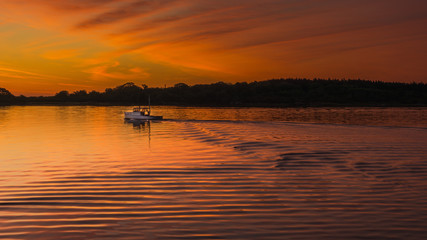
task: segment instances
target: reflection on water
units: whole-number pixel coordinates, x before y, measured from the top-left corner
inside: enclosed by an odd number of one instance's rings
[[[351,122],[358,125],[342,125],[339,118],[332,124],[318,124],[298,123],[262,121],[264,117],[279,114],[271,109],[224,109],[158,108],[158,112],[171,120],[147,122],[123,122],[123,107],[10,107],[0,109],[0,239],[385,239],[420,239],[427,234],[427,163],[425,109],[393,109],[407,116],[418,116],[418,122],[412,119],[402,123],[392,119]],[[378,111],[377,116],[392,116],[391,109],[369,110]],[[331,122],[312,119],[313,109],[308,109],[306,122]],[[363,110],[354,109],[359,115],[363,115]],[[279,121],[288,121],[285,116]]]
[[[202,108],[180,107],[157,107],[156,114],[164,115],[165,118],[187,120],[220,120],[243,121],[273,121],[319,123],[345,124],[385,126],[427,127],[427,108]]]

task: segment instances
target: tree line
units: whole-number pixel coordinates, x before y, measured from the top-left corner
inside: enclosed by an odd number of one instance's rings
[[[139,86],[131,82],[112,88],[108,88],[103,92],[81,90],[73,92],[61,91],[52,96],[33,97],[17,96],[12,95],[8,90],[0,87],[0,104],[46,104],[117,105],[146,105],[150,95],[153,105],[200,106],[243,107],[247,106],[274,107],[326,106],[427,106],[427,84],[421,83],[404,83],[361,80],[301,79],[274,79],[265,81],[229,83],[220,82],[209,84],[198,84],[190,86],[184,83],[179,83],[167,88],[149,87],[144,84]]]

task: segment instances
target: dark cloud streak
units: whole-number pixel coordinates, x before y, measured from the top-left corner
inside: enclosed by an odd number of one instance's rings
[[[145,0],[143,1],[138,1],[127,4],[111,11],[106,12],[94,17],[80,23],[75,26],[76,29],[84,29],[93,28],[102,25],[110,24],[118,22],[125,19],[136,17],[140,17],[151,13],[159,9],[163,8],[174,0],[167,0],[155,1]]]
[[[33,20],[24,14],[31,4],[42,10],[34,15],[48,25],[52,23],[52,31],[62,31],[73,36],[82,36],[108,46],[110,52],[104,53],[91,62],[107,64],[125,55],[178,68],[182,67],[219,73],[255,73],[257,68],[262,73],[271,73],[276,76],[284,73],[283,66],[289,66],[316,74],[325,72],[318,65],[327,62],[331,65],[341,66],[346,60],[351,59],[351,64],[344,67],[355,72],[364,72],[353,66],[363,66],[368,58],[381,64],[388,61],[387,70],[385,63],[382,72],[391,72],[402,65],[407,67],[418,66],[427,60],[426,49],[427,37],[424,30],[427,22],[427,0],[263,0],[77,0],[16,0],[20,3],[0,2],[0,7],[14,5],[20,12],[15,19],[25,19],[32,27]],[[419,67],[415,76],[427,75],[426,70]],[[44,12],[53,14],[45,17]],[[398,61],[401,57],[408,62]],[[309,66],[310,61],[318,63]],[[368,73],[371,66],[365,66]],[[297,65],[305,60],[304,65]],[[26,6],[18,6],[24,2]],[[263,78],[270,76],[261,74]]]

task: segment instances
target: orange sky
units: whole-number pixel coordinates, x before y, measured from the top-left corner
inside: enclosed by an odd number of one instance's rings
[[[387,81],[414,82],[427,82],[427,1],[422,0],[203,0],[14,0],[0,2],[0,85],[16,95],[51,95],[61,90],[73,91],[81,89],[101,91],[130,81],[140,84],[144,83],[151,87],[169,85],[182,82],[190,84],[223,81],[227,82],[265,80],[278,77],[335,78],[358,78]]]

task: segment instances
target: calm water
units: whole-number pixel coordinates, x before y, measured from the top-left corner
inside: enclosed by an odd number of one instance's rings
[[[153,114],[161,114],[170,120],[147,123],[127,123],[121,118],[126,107],[79,107],[0,107],[0,239],[257,239],[421,239],[427,235],[427,109],[418,108],[280,109],[227,109],[158,107]]]

